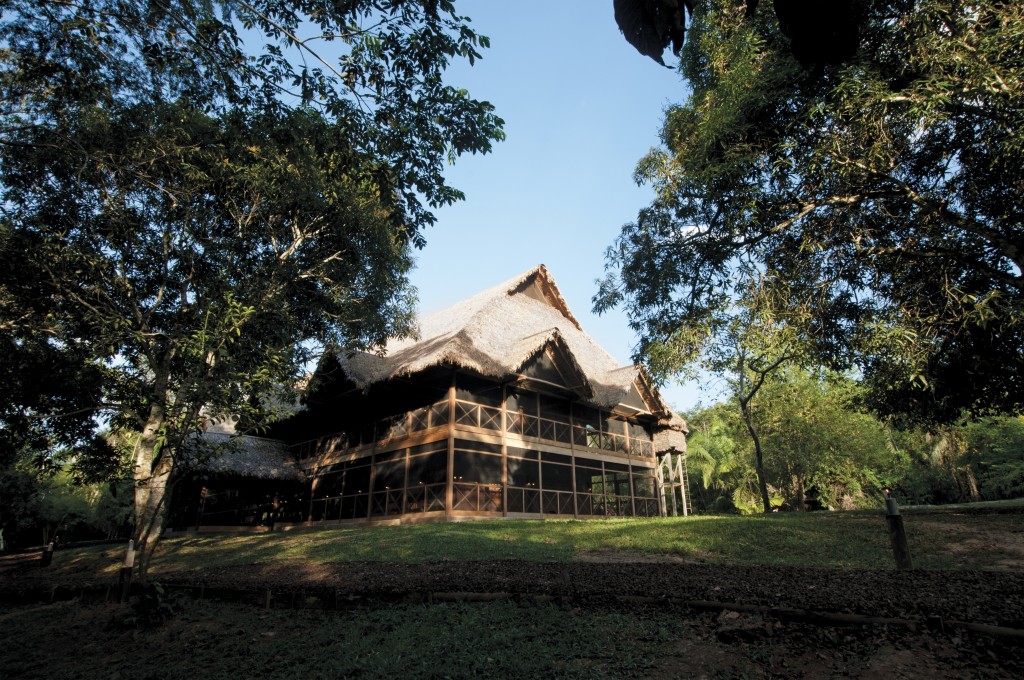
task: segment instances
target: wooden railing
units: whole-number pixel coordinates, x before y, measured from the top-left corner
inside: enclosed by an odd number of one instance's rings
[[[506,415],[506,432],[519,436],[644,457],[654,457],[653,446],[651,440],[596,429],[592,427],[510,411]],[[292,448],[299,459],[308,458],[324,451],[341,450],[399,439],[415,433],[449,424],[449,401],[443,400],[427,406],[364,425],[359,435],[350,437],[342,432],[295,444]],[[502,408],[460,400],[455,401],[455,425],[478,428],[501,432]]]

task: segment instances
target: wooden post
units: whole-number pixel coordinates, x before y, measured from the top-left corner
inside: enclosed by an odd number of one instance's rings
[[[507,408],[508,388],[508,384],[502,384],[501,388],[502,392],[501,405],[501,440],[502,462],[502,517],[508,517],[508,455],[507,451],[508,447],[507,437],[508,417]]]
[[[663,467],[664,465],[664,457],[656,458],[657,464],[655,471],[655,479],[658,486],[658,494],[660,517],[667,517],[667,500]]]
[[[676,481],[675,468],[673,464],[672,450],[665,454],[668,468],[668,480],[669,478],[668,490],[671,495],[671,517],[678,517],[675,489]]]
[[[135,545],[133,539],[129,541],[124,562],[120,570],[119,579],[119,589],[120,593],[119,602],[123,603],[128,601],[130,594],[135,555]]]
[[[52,540],[43,547],[40,560],[40,567],[48,567],[52,562],[53,553],[55,548],[55,540]]]
[[[456,409],[456,373],[453,371],[448,393],[449,412],[448,435],[448,453],[446,471],[445,506],[445,520],[451,520],[454,504],[454,452]]]
[[[913,568],[903,521],[896,499],[892,497],[890,489],[885,489],[886,519],[893,553],[898,569],[903,570]]]

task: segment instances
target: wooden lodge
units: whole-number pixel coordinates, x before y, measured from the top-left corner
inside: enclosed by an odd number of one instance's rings
[[[541,266],[420,321],[419,339],[393,340],[382,355],[364,354],[327,357],[312,377],[302,410],[271,428],[277,449],[263,441],[240,437],[243,449],[257,442],[283,491],[272,498],[263,492],[264,509],[271,502],[277,523],[442,521],[473,518],[612,517],[685,514],[685,422],[671,411],[640,367],[621,366],[588,336],[571,313],[546,269]],[[225,492],[193,483],[177,525],[230,525],[222,505],[220,519],[196,505],[196,494],[207,500]],[[250,521],[268,514],[247,510],[233,515]]]

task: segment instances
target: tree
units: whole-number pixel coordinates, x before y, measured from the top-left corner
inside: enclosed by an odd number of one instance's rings
[[[654,185],[657,198],[624,230],[608,257],[610,272],[601,291],[606,301],[611,290],[626,307],[642,338],[640,352],[686,326],[704,326],[732,300],[752,269],[762,277],[780,305],[810,310],[799,322],[818,360],[839,371],[855,365],[870,388],[869,399],[877,411],[920,421],[955,421],[964,413],[1016,412],[1024,407],[1024,279],[1021,259],[1024,169],[1019,161],[1024,142],[1024,8],[1020,3],[935,0],[866,3],[856,54],[843,64],[804,68],[794,56],[774,14],[761,6],[752,17],[730,0],[716,0],[696,7],[680,63],[693,91],[686,102],[667,110],[662,145],[639,162],[636,179]]]
[[[790,39],[793,55],[805,65],[838,64],[850,58],[856,51],[863,11],[868,3],[864,0],[834,0],[826,5],[814,0],[774,0],[773,5],[782,33]],[[664,66],[663,54],[670,44],[674,55],[679,55],[685,38],[685,20],[687,15],[692,17],[697,6],[696,0],[615,0],[614,5],[616,22],[626,38],[639,52]],[[744,0],[746,16],[751,17],[757,10],[758,0]]]
[[[766,387],[763,400],[772,406],[764,414],[765,448],[768,453],[766,465],[773,486],[793,509],[803,510],[806,501],[813,498],[823,505],[839,508],[852,508],[866,502],[877,507],[884,488],[895,484],[902,470],[897,463],[897,457],[888,445],[885,428],[880,421],[858,408],[860,388],[848,377],[822,372],[811,372],[791,368]]]
[[[20,315],[23,285],[4,286],[1,328],[19,355],[30,337],[42,336],[48,349],[82,351],[86,364],[104,371],[102,399],[89,415],[106,415],[116,430],[137,432],[133,446],[137,545],[143,579],[165,519],[178,453],[208,419],[235,417],[249,432],[273,418],[281,387],[292,383],[318,348],[371,349],[410,330],[413,295],[406,278],[413,245],[423,245],[422,229],[434,221],[430,209],[462,197],[443,180],[442,165],[465,152],[486,152],[503,134],[491,106],[443,82],[444,69],[452,58],[476,59],[486,43],[445,0],[261,1],[219,0],[70,0],[44,4],[10,0],[0,22],[8,48],[0,57],[0,182],[5,206],[0,225],[4,258],[18,258],[17,281],[37,281],[44,310],[36,316]],[[333,62],[313,45],[339,46]]]
[[[860,386],[848,377],[821,371],[808,371],[789,365],[773,373],[764,383],[756,399],[761,406],[753,412],[753,421],[762,443],[764,476],[774,505],[794,510],[804,510],[808,501],[816,500],[823,506],[850,509],[864,505],[878,506],[884,487],[903,486],[910,469],[904,452],[891,445],[888,427],[858,406]],[[689,416],[688,467],[692,479],[705,490],[713,492],[707,500],[700,487],[693,496],[704,501],[704,508],[722,509],[721,497],[730,496],[735,507],[745,512],[763,508],[759,482],[748,451],[751,445],[749,430],[734,397]],[[908,433],[897,433],[897,439],[906,440]]]
[[[674,327],[660,327],[660,337],[644,336],[641,352],[656,377],[662,378],[684,367],[698,366],[706,372],[725,376],[729,387],[729,396],[737,408],[753,444],[754,464],[763,511],[769,514],[772,510],[764,464],[764,450],[755,415],[758,394],[768,381],[791,365],[801,365],[806,361],[808,340],[798,332],[802,310],[795,308],[785,309],[772,298],[773,292],[753,267],[739,267],[747,275],[743,287],[736,290],[737,297],[719,299],[717,308],[698,324]],[[595,310],[602,312],[622,302],[630,294],[629,289],[618,286],[610,276],[595,297]],[[665,319],[647,319],[642,322],[633,315],[631,325],[641,333]],[[640,276],[658,273],[646,269]]]
[[[968,455],[976,474],[979,494],[986,500],[994,500],[1024,497],[1024,417],[1012,417],[988,418],[981,421],[967,424],[964,429]]]
[[[736,422],[736,416],[730,404],[719,403],[685,416],[690,432],[687,438],[687,449],[686,460],[688,476],[692,481],[691,496],[696,514],[727,511],[745,505],[743,497],[748,495],[759,496],[757,481],[748,457],[741,453],[742,433],[743,426]]]

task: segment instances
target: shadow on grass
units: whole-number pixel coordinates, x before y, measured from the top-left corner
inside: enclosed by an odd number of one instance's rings
[[[152,567],[154,575],[198,568],[213,568],[253,563],[404,562],[496,560],[563,562],[595,554],[615,559],[661,558],[714,563],[872,569],[895,569],[884,519],[880,512],[774,514],[769,516],[708,516],[679,518],[571,520],[507,520],[397,526],[365,526],[306,528],[262,534],[226,534],[162,540]],[[1015,551],[1024,556],[1024,514],[967,515],[955,513],[917,515],[908,512],[905,523],[916,567],[936,569],[1006,568]],[[115,576],[124,554],[122,547],[97,546],[58,552],[54,564],[55,571],[69,573],[93,572],[96,576]]]

